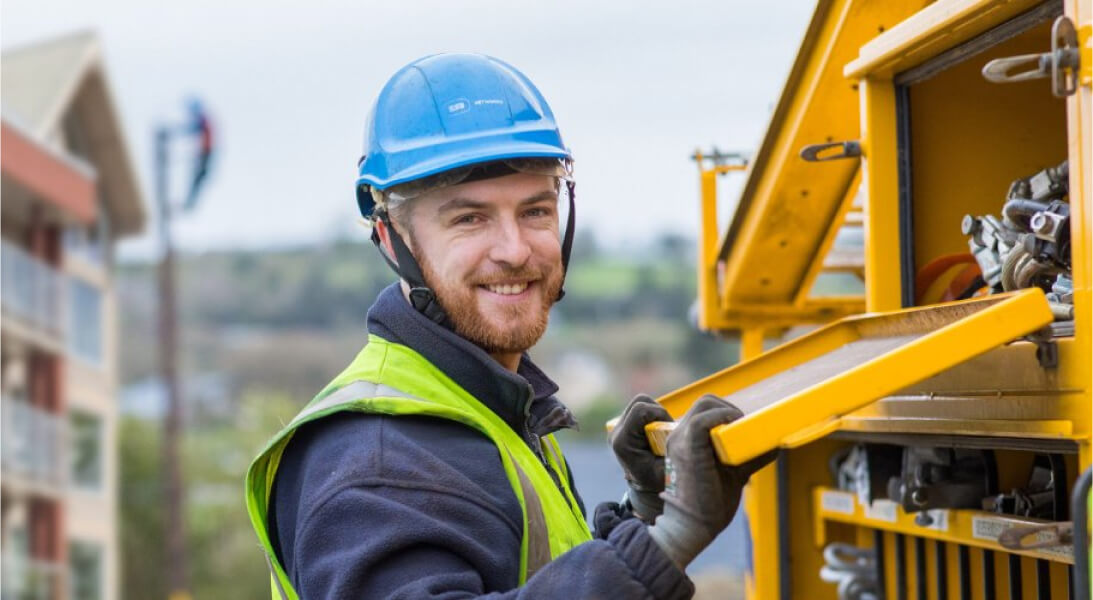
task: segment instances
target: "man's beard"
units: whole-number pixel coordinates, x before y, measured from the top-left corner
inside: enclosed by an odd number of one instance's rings
[[[548,324],[549,310],[558,297],[562,284],[562,270],[560,264],[553,268],[544,269],[530,266],[514,269],[501,267],[498,272],[491,274],[490,280],[471,285],[464,280],[450,285],[436,273],[425,257],[417,257],[425,282],[436,295],[436,300],[448,316],[456,333],[480,347],[488,353],[521,353],[532,347],[542,336]],[[477,290],[478,285],[500,280],[534,280],[541,295],[541,309],[537,315],[528,315],[522,306],[500,306],[496,307],[502,322],[513,323],[510,327],[499,327],[490,322],[480,311]]]

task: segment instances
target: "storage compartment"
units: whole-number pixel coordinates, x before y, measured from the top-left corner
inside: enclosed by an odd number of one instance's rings
[[[879,597],[980,598],[1068,597],[1073,575],[1073,546],[1069,539],[1069,483],[1077,476],[1076,446],[1068,452],[1044,452],[991,449],[966,449],[934,445],[928,438],[909,446],[866,443],[847,444],[840,447],[813,445],[791,453],[783,466],[793,474],[803,467],[816,468],[806,453],[828,452],[828,482],[811,487],[809,512],[814,530],[811,552],[822,550],[821,578],[842,587],[885,592]],[[1019,544],[1014,541],[1017,531],[1030,532]],[[916,508],[914,497],[923,504]]]
[[[1072,300],[1067,294],[1068,277],[1052,290],[1059,274],[1069,275],[1069,220],[1065,221],[1066,245],[1045,247],[1053,238],[1048,232],[1052,224],[1041,221],[1069,218],[1069,207],[1057,204],[1052,213],[1036,217],[1053,200],[1066,199],[1056,186],[1048,200],[1009,204],[1018,210],[1005,217],[1003,208],[1008,199],[1030,199],[1051,185],[1066,185],[1067,131],[1065,100],[1053,96],[1050,78],[995,84],[983,76],[984,66],[996,59],[1050,52],[1053,22],[1061,13],[1061,2],[1049,2],[895,76],[899,184],[901,297],[903,306],[915,306],[1002,291],[1037,286],[1050,294],[1059,322],[1072,318]],[[1016,181],[1035,177],[1032,181],[1013,187]],[[1045,235],[1037,235],[1032,225],[1039,225]]]
[[[719,457],[725,464],[740,464],[776,448],[795,448],[841,428],[844,418],[886,396],[934,376],[1040,328],[1052,320],[1042,292],[1027,289],[1017,293],[923,308],[846,318],[664,396],[658,400],[677,419],[704,393],[724,397],[742,410],[745,416],[711,431]],[[1017,415],[1015,419],[992,419],[993,435],[1067,438],[1074,428],[1069,421]],[[923,433],[934,432],[947,423],[943,420],[914,418],[897,421],[865,418],[865,429],[893,421],[898,431]],[[664,441],[673,423],[655,423],[647,427],[653,448],[663,455]]]

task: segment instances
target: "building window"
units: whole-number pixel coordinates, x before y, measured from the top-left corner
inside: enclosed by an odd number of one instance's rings
[[[70,600],[100,600],[103,596],[102,590],[103,582],[103,563],[101,546],[95,543],[80,541],[72,541],[69,545],[70,592],[69,596]]]
[[[76,357],[97,365],[101,365],[103,340],[102,313],[102,299],[100,291],[91,285],[76,278],[71,278],[69,287],[70,295],[70,349]]]
[[[101,419],[94,415],[74,411],[70,413],[71,457],[71,465],[70,478],[73,484],[82,488],[101,489],[103,462],[102,426]]]
[[[66,255],[76,255],[95,264],[104,264],[104,248],[100,241],[99,226],[95,225],[90,227],[84,226],[72,226],[65,229],[63,235],[64,250]]]

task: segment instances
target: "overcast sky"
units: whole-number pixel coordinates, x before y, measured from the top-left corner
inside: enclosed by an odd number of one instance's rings
[[[317,241],[347,232],[364,240],[365,233],[357,227],[353,185],[367,109],[385,80],[401,66],[423,55],[452,50],[490,53],[521,68],[547,97],[576,158],[579,227],[593,227],[603,241],[619,246],[664,230],[694,236],[698,227],[697,174],[689,155],[698,147],[750,151],[757,147],[813,9],[813,0],[676,2],[508,1],[299,1],[227,2],[223,0],[152,2],[145,0],[3,0],[0,33],[5,48],[88,27],[99,32],[114,93],[147,200],[151,175],[151,132],[156,122],[182,118],[185,98],[194,93],[205,100],[217,126],[219,154],[199,210],[178,224],[178,237],[184,248],[265,247]],[[122,247],[128,256],[145,255],[153,245],[147,235]],[[734,201],[742,175],[722,186],[726,205]]]

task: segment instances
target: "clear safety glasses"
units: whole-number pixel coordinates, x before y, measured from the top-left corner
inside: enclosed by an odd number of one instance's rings
[[[517,173],[544,175],[572,182],[572,162],[566,159],[550,158],[532,158],[506,159],[469,165],[452,169],[416,180],[396,185],[382,191],[383,195],[390,201],[398,202],[415,198],[435,190],[463,183]]]

